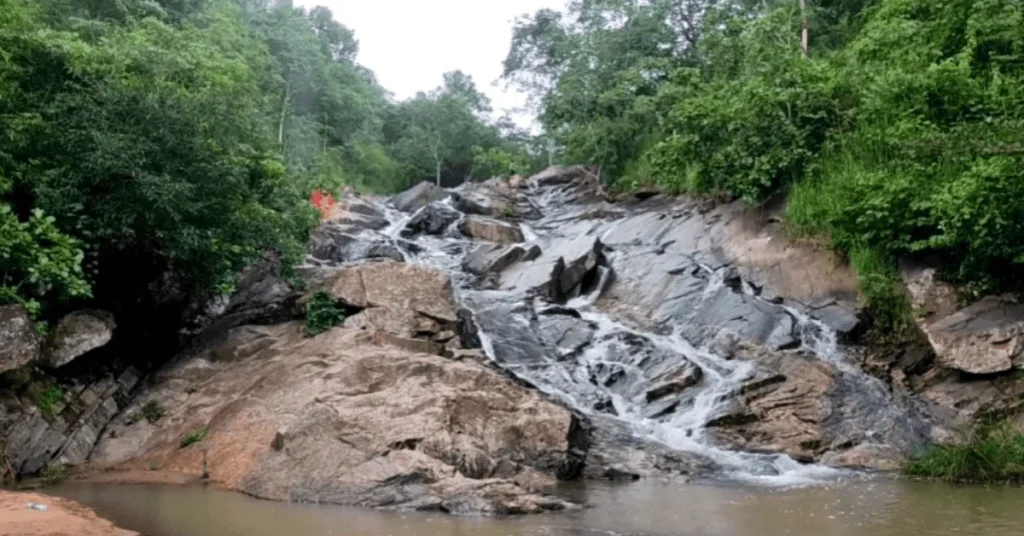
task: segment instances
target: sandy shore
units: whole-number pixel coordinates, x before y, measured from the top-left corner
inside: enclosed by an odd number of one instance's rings
[[[111,522],[99,517],[92,510],[70,500],[34,493],[0,491],[0,536],[139,536],[137,533],[115,527]],[[30,503],[40,503],[47,506],[47,511],[39,511],[26,507]]]

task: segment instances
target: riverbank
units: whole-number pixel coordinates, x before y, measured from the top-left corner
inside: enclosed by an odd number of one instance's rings
[[[37,493],[28,493],[0,491],[0,536],[137,536],[138,533],[118,528],[111,522],[98,516],[93,510],[71,500]],[[28,503],[36,503],[46,505],[45,511],[28,508]]]

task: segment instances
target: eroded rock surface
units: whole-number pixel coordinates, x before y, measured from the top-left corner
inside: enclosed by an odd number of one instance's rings
[[[113,315],[104,311],[76,311],[62,318],[58,323],[48,342],[45,353],[46,365],[54,368],[58,368],[68,364],[78,357],[90,351],[105,345],[111,340],[116,325]]]
[[[0,306],[0,373],[19,368],[39,358],[39,342],[34,325],[24,307],[20,305]]]
[[[313,338],[304,338],[301,325],[289,323],[270,327],[238,327],[226,342],[161,372],[148,392],[134,403],[135,410],[154,402],[167,410],[157,423],[142,421],[130,424],[121,419],[110,427],[92,456],[94,463],[118,464],[122,468],[155,466],[161,470],[199,475],[205,449],[211,478],[221,485],[267,499],[309,501],[385,508],[442,510],[454,513],[517,513],[565,507],[562,501],[530,492],[513,481],[528,468],[548,474],[571,472],[581,461],[570,452],[571,413],[473,361],[452,361],[440,357],[372,344],[362,332],[338,328]],[[182,438],[197,430],[208,430],[202,443],[181,448]]]

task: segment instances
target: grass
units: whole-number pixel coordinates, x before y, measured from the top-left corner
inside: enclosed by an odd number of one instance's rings
[[[905,466],[903,471],[906,475],[929,478],[958,483],[1024,483],[1024,435],[1014,432],[1008,425],[1003,424],[981,430],[965,445],[937,445],[910,460]]]
[[[54,415],[54,405],[62,399],[64,395],[64,390],[58,386],[52,385],[36,389],[33,398],[37,405],[44,414],[53,417]]]
[[[306,331],[309,336],[313,336],[326,331],[342,323],[345,319],[342,311],[338,308],[336,300],[327,292],[321,291],[313,295],[306,306]]]
[[[179,443],[179,448],[183,449],[188,447],[201,441],[205,438],[209,431],[207,427],[204,427],[182,437]]]

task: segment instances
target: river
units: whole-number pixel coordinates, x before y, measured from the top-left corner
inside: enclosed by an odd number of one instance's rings
[[[540,515],[502,518],[460,518],[436,513],[397,513],[331,506],[303,505],[261,501],[243,495],[200,486],[177,487],[73,484],[53,490],[54,494],[80,501],[120,526],[151,536],[400,536],[587,536],[591,535],[656,536],[906,536],[949,535],[1017,536],[1024,530],[1024,509],[1020,508],[1021,489],[1010,487],[955,487],[942,484],[883,479],[867,480],[855,479],[814,486],[784,489],[708,484],[685,484],[651,481],[626,484],[588,483],[584,486],[566,486],[560,493],[587,504],[584,509]]]

